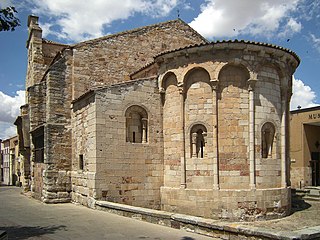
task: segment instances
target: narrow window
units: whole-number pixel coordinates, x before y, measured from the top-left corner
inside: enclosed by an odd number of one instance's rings
[[[267,122],[262,126],[261,133],[261,152],[262,158],[271,158],[272,156],[273,145],[275,133],[275,128],[273,124],[269,122]]]
[[[148,122],[148,115],[145,109],[139,106],[134,105],[134,106],[129,107],[126,111],[125,115],[126,119],[126,140],[127,142],[140,143],[145,143],[147,142]]]
[[[83,154],[80,154],[79,157],[79,170],[83,170],[84,168],[84,161]]]
[[[34,150],[33,148],[34,156],[34,161],[38,163],[43,163],[44,161],[44,128],[42,127],[36,130],[36,131],[32,133],[32,139]]]
[[[205,142],[201,141],[200,146],[200,150],[201,156],[199,157],[203,158],[204,156],[203,147],[204,149],[204,143]]]
[[[190,147],[191,149],[191,157],[196,158],[204,158],[205,154],[205,150],[207,131],[205,127],[205,126],[199,124],[192,127],[190,135],[191,141]]]

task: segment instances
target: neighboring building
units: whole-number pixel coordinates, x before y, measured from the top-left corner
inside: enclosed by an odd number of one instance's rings
[[[30,159],[31,189],[33,196],[47,203],[74,201],[93,208],[97,199],[217,219],[250,220],[282,217],[290,213],[290,206],[288,126],[289,104],[292,91],[292,75],[299,63],[299,58],[290,50],[268,44],[236,40],[210,43],[180,19],[136,29],[68,46],[42,39],[42,31],[38,24],[38,17],[30,16],[28,20],[29,33],[28,46],[28,68],[26,82],[27,104],[21,107],[21,115],[16,122],[25,163]]]
[[[16,161],[17,161],[16,157],[18,152],[17,150],[18,142],[18,138],[19,137],[16,136],[12,137],[2,141],[2,148],[1,153],[2,151],[3,165],[3,178],[2,183],[5,185],[15,185],[18,180],[17,169],[16,170],[17,165]]]
[[[320,106],[316,107],[294,110],[290,112],[290,143],[291,165],[291,183],[293,188],[303,188],[307,186],[320,186]]]
[[[2,184],[7,185],[11,185],[11,180],[10,171],[11,173],[10,166],[10,140],[8,139],[2,141],[2,149],[3,167],[3,179]]]
[[[2,139],[0,139],[0,185],[2,184],[3,180],[3,170],[4,172],[3,167],[4,167],[3,160],[3,155],[2,151],[3,145],[2,147],[3,143],[2,145]]]

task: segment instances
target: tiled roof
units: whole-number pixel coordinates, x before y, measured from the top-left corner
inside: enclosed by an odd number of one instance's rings
[[[65,44],[64,44],[56,42],[43,38],[42,37],[42,41],[45,43],[47,43],[57,45],[68,47],[71,45]]]
[[[260,42],[250,41],[244,40],[240,40],[236,39],[234,40],[226,40],[216,41],[208,43],[196,44],[185,47],[172,50],[163,52],[155,56],[155,58],[162,56],[166,54],[182,50],[209,45],[213,45],[224,43],[239,43],[250,44],[260,46],[268,47],[278,49],[286,52],[294,56],[299,63],[300,61],[300,59],[297,54],[293,51],[289,49],[279,46],[272,44]]]
[[[287,48],[281,47],[273,44],[253,41],[241,40],[236,39],[234,40],[226,40],[211,42],[205,43],[201,43],[193,44],[188,46],[175,49],[167,51],[160,53],[153,58],[155,59],[166,54],[188,49],[196,47],[200,47],[204,46],[213,45],[224,43],[238,43],[251,44],[259,46],[269,47],[281,50],[286,52],[294,56],[294,57],[300,64],[300,59],[298,55],[293,51]],[[131,76],[150,66],[156,62],[154,61],[148,63],[136,71],[130,74],[130,76]]]
[[[108,35],[107,36],[103,36],[99,38],[89,40],[72,45],[72,47],[79,47],[87,44],[91,44],[102,40],[110,39],[123,35],[125,35],[141,31],[141,30],[145,30],[159,27],[167,25],[171,23],[178,22],[187,25],[197,34],[201,37],[203,41],[208,42],[206,39],[192,28],[189,25],[179,18],[178,19],[172,20],[167,21],[150,25],[145,26],[133,29],[132,29],[117,33]]]

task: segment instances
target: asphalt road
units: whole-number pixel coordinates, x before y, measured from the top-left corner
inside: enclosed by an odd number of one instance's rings
[[[180,230],[170,228],[137,220],[120,216],[113,214],[88,208],[70,203],[66,204],[53,204],[48,205],[22,195],[19,188],[0,186],[0,230],[6,231],[9,236],[9,240],[14,239],[73,239],[97,239],[120,240],[151,240],[149,239],[158,240],[208,240],[212,238]]]

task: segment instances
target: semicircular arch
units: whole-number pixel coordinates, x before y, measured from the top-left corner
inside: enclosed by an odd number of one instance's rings
[[[161,76],[159,78],[159,83],[160,89],[164,89],[164,90],[166,89],[168,85],[173,85],[177,86],[178,82],[176,73],[172,71],[169,71],[167,72]],[[170,82],[170,84],[167,83]]]

